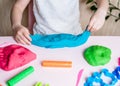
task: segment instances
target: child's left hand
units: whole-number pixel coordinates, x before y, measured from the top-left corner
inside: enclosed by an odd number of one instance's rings
[[[105,21],[106,12],[102,9],[103,10],[99,10],[99,8],[91,18],[88,25],[88,30],[92,32],[93,32],[100,29],[103,25]]]

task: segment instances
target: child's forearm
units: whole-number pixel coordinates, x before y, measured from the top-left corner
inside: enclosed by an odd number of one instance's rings
[[[13,29],[20,25],[21,25],[22,17],[24,11],[30,1],[31,0],[17,0],[14,6],[13,7],[11,14],[11,21],[12,27]]]
[[[19,8],[15,6],[14,6],[12,10],[11,17],[12,30],[13,29],[15,29],[15,27],[18,27],[16,26],[21,25],[22,16],[23,12],[21,12]]]
[[[108,0],[96,0],[98,7],[98,11],[104,12],[103,13],[105,16],[107,13],[107,9],[108,11],[109,4]]]

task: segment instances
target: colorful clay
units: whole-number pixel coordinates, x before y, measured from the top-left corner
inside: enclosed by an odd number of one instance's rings
[[[81,69],[78,74],[76,85],[77,86],[79,86],[79,84],[82,74],[84,70],[85,69]]]
[[[38,82],[34,85],[37,86],[42,86],[42,82]]]
[[[112,72],[117,78],[118,79],[120,80],[120,66],[117,66],[119,67],[115,67],[117,68]]]
[[[85,30],[82,34],[77,35],[67,34],[58,34],[44,35],[39,34],[31,35],[30,36],[32,39],[32,43],[31,41],[32,44],[40,47],[51,48],[59,48],[68,47],[72,47],[79,46],[85,43],[88,39],[91,33],[89,31]]]
[[[34,72],[34,68],[31,66],[22,71],[18,74],[7,81],[7,85],[9,86],[13,86],[26,77],[33,72]]]
[[[70,68],[72,67],[72,62],[70,61],[61,61],[49,60],[43,60],[41,63],[42,66],[45,67],[57,67]]]
[[[38,82],[34,85],[37,86],[43,86],[42,82]],[[45,84],[44,86],[51,86],[49,84]]]
[[[84,84],[84,86],[95,86],[94,83],[99,83],[100,85],[98,86],[115,86],[115,84],[116,84],[118,80],[117,79],[114,75],[115,74],[110,73],[107,69],[102,69],[100,73],[98,72],[94,72],[90,78],[89,76]],[[110,78],[112,80],[108,83],[107,84],[104,80],[103,82],[102,76],[103,75]]]
[[[108,63],[110,61],[111,57],[111,50],[109,48],[102,46],[98,45],[94,45],[89,47],[84,51],[84,56],[85,60],[91,65],[94,66],[104,65]]]
[[[2,47],[0,47],[0,68],[7,71],[12,70],[16,68],[20,67],[30,62],[35,59],[36,59],[36,54],[32,52],[26,48],[22,46],[13,44],[8,46]]]

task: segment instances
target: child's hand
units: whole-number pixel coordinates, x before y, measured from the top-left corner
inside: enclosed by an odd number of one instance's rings
[[[30,35],[30,34],[29,30],[25,27],[21,25],[19,25],[13,28],[15,33],[15,37],[14,35],[15,40],[19,43],[26,44],[30,45],[31,43],[31,39],[29,35]]]
[[[92,32],[100,29],[103,25],[105,21],[106,12],[102,10],[97,10],[96,12],[91,18],[88,25],[88,30]]]

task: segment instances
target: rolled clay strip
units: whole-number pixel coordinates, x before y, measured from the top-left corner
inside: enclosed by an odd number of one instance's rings
[[[43,62],[41,63],[43,67],[63,67],[68,68],[72,67],[72,62],[70,61],[55,61],[43,60],[45,61],[41,61]]]
[[[21,80],[26,77],[33,72],[34,72],[34,68],[31,66],[22,71],[18,74],[7,81],[8,86],[13,86]]]

